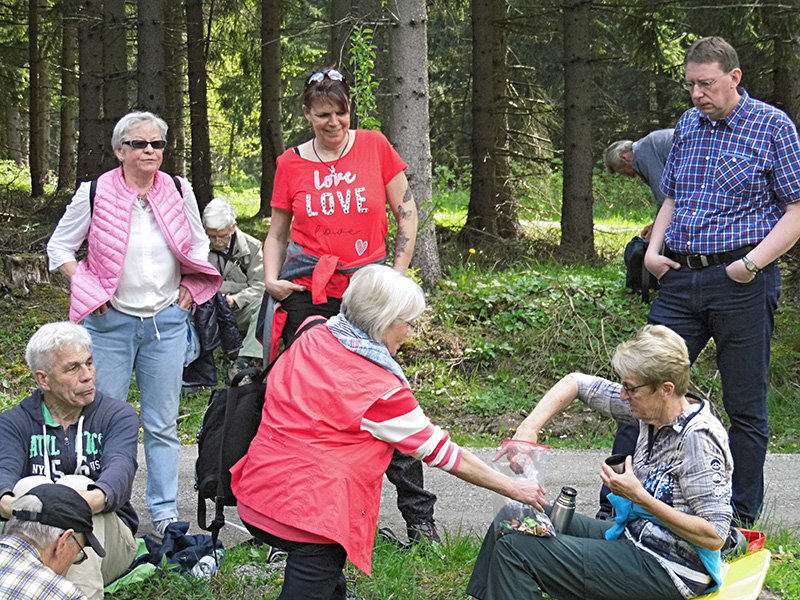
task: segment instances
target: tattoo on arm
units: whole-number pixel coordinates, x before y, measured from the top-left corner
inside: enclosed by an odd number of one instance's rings
[[[396,239],[395,244],[395,260],[403,254],[405,253],[408,243],[410,240],[404,231],[402,227],[398,227]]]
[[[397,206],[398,216],[398,221],[407,220],[411,218],[413,214],[413,210],[404,210],[402,206]]]
[[[403,204],[413,201],[413,196],[409,186],[406,188],[402,201]]]

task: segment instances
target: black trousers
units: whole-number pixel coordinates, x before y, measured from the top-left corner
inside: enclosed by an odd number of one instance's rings
[[[414,525],[433,520],[434,505],[436,501],[436,495],[424,488],[423,464],[416,459],[395,450],[390,464],[386,472],[387,478],[396,487],[398,496],[397,501],[398,508],[407,524]],[[341,305],[341,298],[329,298],[325,304],[313,304],[310,291],[305,292],[295,292],[282,301],[282,306],[287,313],[287,320],[282,335],[286,348],[294,341],[298,329],[308,317],[317,315],[329,318],[339,313]]]
[[[277,600],[346,600],[346,581],[343,570],[346,558],[346,550],[339,544],[328,544],[306,543],[288,540],[276,536],[245,522],[245,526],[256,539],[271,546],[284,550],[288,553],[282,590]]]

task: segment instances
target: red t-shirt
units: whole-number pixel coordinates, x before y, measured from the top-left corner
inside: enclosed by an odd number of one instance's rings
[[[338,161],[326,161],[327,166],[317,161],[303,158],[291,148],[278,158],[271,206],[294,213],[290,238],[303,247],[306,252],[315,256],[334,255],[346,267],[372,262],[385,255],[385,240],[388,230],[386,207],[386,184],[408,167],[382,133],[370,130],[356,130],[354,142],[349,152]],[[326,289],[329,296],[341,298],[349,282],[349,276],[338,272],[333,275]],[[294,281],[311,289],[311,275]],[[329,167],[335,165],[336,174],[332,174]]]

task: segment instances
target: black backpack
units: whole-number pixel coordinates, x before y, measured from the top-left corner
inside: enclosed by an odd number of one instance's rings
[[[265,369],[252,368],[244,369],[235,375],[229,387],[215,389],[212,394],[199,431],[197,435],[198,453],[195,468],[195,487],[198,493],[197,519],[200,528],[211,532],[215,544],[219,533],[225,523],[224,506],[235,506],[237,502],[231,488],[230,468],[245,455],[259,428],[265,397],[267,375],[279,357]],[[206,500],[213,500],[215,507],[214,522],[206,523]],[[313,326],[327,322],[323,317],[306,323],[298,332],[298,337]],[[243,385],[241,383],[248,375],[251,381]]]
[[[627,245],[624,251],[624,259],[626,267],[626,286],[631,289],[634,293],[640,294],[644,302],[650,302],[650,290],[658,290],[660,287],[658,280],[647,270],[644,264],[644,257],[648,247],[648,242],[639,236],[635,236]],[[643,285],[643,281],[648,283]]]

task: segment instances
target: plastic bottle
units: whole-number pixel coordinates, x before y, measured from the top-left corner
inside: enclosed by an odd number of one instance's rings
[[[209,578],[217,572],[218,566],[222,561],[224,556],[224,549],[221,548],[214,551],[214,553],[202,557],[192,568],[190,572],[191,575],[197,578]]]
[[[577,491],[573,487],[563,486],[561,492],[553,506],[550,515],[550,519],[555,529],[559,532],[563,532],[567,530],[571,522],[575,509],[575,500],[577,495]]]

